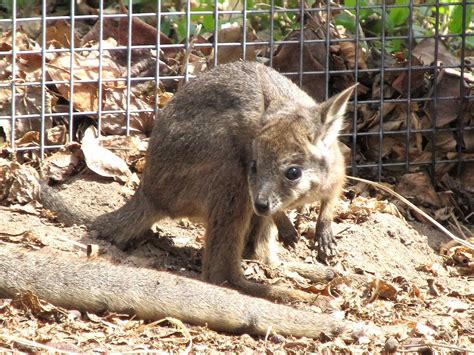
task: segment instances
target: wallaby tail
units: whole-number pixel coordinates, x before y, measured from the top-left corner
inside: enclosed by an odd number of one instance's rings
[[[41,183],[40,202],[48,209],[56,213],[60,222],[66,225],[72,225],[74,224],[85,225],[88,229],[98,231],[100,237],[108,240],[122,249],[126,248],[131,242],[143,236],[148,229],[150,229],[159,216],[154,206],[143,194],[140,187],[129,201],[125,203],[122,207],[112,212],[103,214],[98,216],[66,200],[57,192],[45,183]]]
[[[70,201],[66,201],[59,193],[52,188],[48,186],[46,182],[42,181],[40,184],[40,195],[39,197],[40,201],[45,208],[54,212],[62,223],[67,226],[70,226],[75,224],[80,225],[90,226],[92,221],[96,218],[91,212],[79,207]]]
[[[3,246],[0,250],[0,297],[12,297],[19,293],[30,291],[39,297],[58,306],[92,312],[107,310],[112,312],[132,314],[142,319],[157,320],[167,317],[174,317],[191,324],[206,325],[212,329],[237,333],[265,335],[270,329],[283,335],[303,336],[318,338],[322,335],[332,337],[342,333],[353,331],[354,323],[337,319],[330,315],[318,314],[308,311],[298,310],[261,299],[247,296],[232,290],[164,272],[112,264],[105,262],[90,260],[83,260],[59,254],[52,256],[39,251],[24,251],[17,247]]]

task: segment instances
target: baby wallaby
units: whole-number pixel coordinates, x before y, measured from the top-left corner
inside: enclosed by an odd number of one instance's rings
[[[253,283],[245,280],[241,265],[242,255],[257,258],[266,263],[277,262],[277,257],[272,247],[276,232],[274,220],[286,223],[283,211],[320,200],[321,206],[315,237],[318,244],[318,253],[323,259],[334,251],[334,241],[331,227],[333,206],[339,195],[344,181],[344,160],[338,146],[337,138],[348,102],[354,87],[349,88],[325,102],[318,104],[289,80],[271,68],[252,62],[237,62],[219,66],[189,82],[180,90],[157,117],[148,148],[146,167],[140,184],[134,196],[120,209],[97,218],[90,228],[98,230],[103,237],[123,248],[141,237],[156,222],[165,217],[188,217],[205,222],[206,232],[202,273],[205,280],[218,284],[227,283],[253,295],[281,300],[305,298],[304,292]]]

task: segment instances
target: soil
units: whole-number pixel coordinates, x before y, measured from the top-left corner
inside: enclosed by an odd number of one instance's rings
[[[345,271],[347,275],[360,274],[394,287],[396,295],[392,297],[371,297],[371,284],[316,285],[318,289],[330,287],[335,307],[345,312],[346,318],[391,327],[385,335],[351,344],[337,339],[319,341],[274,335],[267,338],[218,333],[203,327],[184,325],[192,339],[192,344],[179,326],[169,321],[151,325],[128,317],[110,314],[100,315],[69,313],[76,316],[57,322],[46,321],[29,311],[15,305],[9,300],[0,301],[0,316],[3,328],[0,332],[0,349],[32,351],[49,349],[38,348],[39,344],[55,349],[77,352],[89,351],[100,352],[169,350],[203,352],[216,351],[287,351],[291,352],[332,350],[367,351],[381,351],[387,339],[393,337],[409,350],[426,347],[445,349],[446,345],[474,351],[474,283],[472,277],[460,275],[455,266],[447,266],[447,258],[439,253],[440,246],[449,241],[441,232],[421,223],[407,223],[404,219],[392,214],[373,211],[363,218],[347,218],[337,215],[334,227],[338,239],[338,255],[332,262],[337,269]],[[0,234],[11,235],[29,231],[48,248],[54,248],[66,253],[83,254],[84,250],[74,242],[98,245],[105,253],[102,258],[139,267],[150,267],[174,272],[193,277],[199,277],[201,250],[204,233],[204,226],[185,220],[162,220],[156,227],[155,237],[144,242],[132,251],[125,252],[95,238],[82,226],[65,227],[42,214],[37,215],[14,211],[12,207],[4,207],[0,212]],[[115,209],[129,197],[130,192],[116,182],[90,174],[83,174],[57,188],[58,192],[77,206],[98,214]],[[308,280],[269,272],[264,266],[253,262],[244,262],[246,277],[267,282],[275,275],[285,278],[285,282],[309,285]],[[286,260],[300,259],[305,262],[317,262],[309,240],[302,237],[294,249],[288,250],[281,246],[281,259]],[[315,216],[313,211],[305,216],[290,213],[293,218],[312,222]]]

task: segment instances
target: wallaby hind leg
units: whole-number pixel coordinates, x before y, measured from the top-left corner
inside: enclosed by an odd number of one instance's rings
[[[269,265],[273,265],[278,263],[276,236],[277,232],[275,224],[273,221],[272,217],[262,217],[254,214],[252,217],[246,244],[243,255],[244,259],[258,260]]]
[[[99,232],[101,238],[103,238],[122,249],[125,249],[146,235],[146,232],[151,228],[154,223],[163,217],[154,204],[152,204],[139,187],[130,200],[125,203],[122,207],[115,211],[102,215],[95,219],[90,228]]]
[[[226,282],[232,283],[237,279],[244,278],[241,265],[242,255],[247,232],[250,225],[253,212],[245,190],[246,186],[241,178],[234,181],[229,181],[220,183],[216,190],[220,189],[221,193],[216,193],[208,204],[212,208],[208,213],[208,220],[206,226],[206,232],[202,271],[203,280],[218,284]]]

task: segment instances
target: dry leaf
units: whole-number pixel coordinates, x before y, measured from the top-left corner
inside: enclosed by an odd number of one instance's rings
[[[66,126],[62,125],[58,125],[47,130],[46,133],[46,143],[49,145],[63,145],[67,143],[68,136]]]
[[[356,47],[356,43],[351,41],[342,41],[344,42],[339,42],[340,50],[343,57],[348,64],[351,69],[355,68]],[[359,69],[367,69],[366,59],[366,55],[364,49],[359,46],[358,65]]]
[[[99,144],[103,147],[108,149],[121,158],[130,166],[134,166],[137,161],[144,158],[148,145],[148,140],[145,140],[138,136],[129,136],[112,135],[108,136],[103,136],[99,138]]]
[[[274,68],[281,72],[298,72],[302,69],[304,72],[315,71],[324,71],[326,62],[325,58],[326,48],[325,43],[305,43],[303,46],[303,67],[300,68],[300,43],[286,43],[280,44],[274,53],[273,62]],[[302,88],[317,101],[320,102],[325,99],[326,90],[325,73],[318,74],[304,75],[302,81]],[[303,34],[305,40],[318,40],[322,39],[321,34],[306,27]],[[283,41],[292,41],[300,39],[300,30],[294,30]],[[299,75],[295,76],[287,76],[299,85]]]
[[[104,51],[102,58],[102,95],[101,103],[103,111],[123,111],[124,113],[103,114],[101,130],[104,134],[125,134],[126,128],[127,87],[123,81],[105,81],[109,79],[118,79],[124,77],[122,70],[107,51]],[[97,112],[99,101],[98,95],[99,57],[96,52],[92,51],[86,56],[75,53],[73,60],[74,70],[74,80],[88,80],[94,82],[88,83],[75,83],[72,101],[75,110],[85,112]],[[152,107],[148,104],[135,96],[134,92],[129,92],[130,104],[128,108],[134,111],[151,111],[147,112],[130,113],[130,133],[149,134],[152,129],[154,118]],[[49,63],[48,72],[53,80],[70,80],[70,53],[64,53]],[[71,101],[69,84],[57,84],[57,89],[64,98]],[[117,46],[113,40],[103,42],[104,48]]]
[[[28,131],[15,141],[15,144],[20,147],[31,146],[39,146],[40,137],[40,133],[36,131]]]
[[[42,95],[43,91],[40,86],[21,87],[17,86],[16,89],[15,101],[16,115],[42,114]],[[41,119],[39,118],[20,119],[16,119],[15,133],[15,137],[20,138],[26,133],[30,131],[34,131],[39,132],[41,127]],[[57,98],[50,93],[49,89],[46,88],[45,94],[44,111],[46,115],[44,120],[44,126],[47,130],[52,127],[52,118],[47,116],[48,113],[52,113],[52,107],[57,103]],[[11,115],[11,96],[6,98],[6,101],[0,101],[0,111],[2,111],[4,115]],[[3,128],[8,140],[11,129],[10,120],[3,120],[0,124]]]
[[[431,274],[435,276],[438,276],[439,270],[443,269],[442,268],[442,266],[438,263],[435,262],[431,264],[425,264],[417,266],[416,269],[418,271],[423,271]]]
[[[441,70],[437,78],[437,83],[434,84],[437,86],[436,95],[443,97],[455,97],[455,99],[443,100],[436,100],[438,101],[431,100],[426,103],[425,111],[431,121],[435,123],[436,127],[442,127],[456,120],[461,113],[460,110],[461,106],[460,93],[460,85],[462,82],[466,89],[468,89],[464,79],[461,83],[461,77],[451,74],[445,70]],[[434,87],[431,92],[431,96],[434,95]],[[437,132],[437,134],[442,133],[451,133],[449,132]]]
[[[46,43],[48,48],[52,46],[55,48],[70,48],[71,43],[70,32],[70,24],[64,20],[58,20],[53,23],[49,22],[46,30]],[[74,35],[74,42],[76,46],[80,43],[80,40],[76,33]],[[41,33],[37,40],[38,43],[42,43],[42,33]]]
[[[88,57],[74,52],[73,65],[74,80],[89,80],[95,82],[89,83],[74,83],[74,88],[72,104],[77,111],[94,112],[98,110],[98,87],[97,83],[98,79],[99,58],[96,52],[89,52]],[[70,53],[63,53],[48,64],[47,70],[53,80],[62,81],[70,81],[70,69],[71,60]],[[122,73],[120,68],[111,58],[107,53],[104,53],[102,59],[102,79],[114,79],[122,77]],[[67,84],[57,84],[56,86],[61,95],[66,99],[71,101],[70,94],[70,86]],[[123,82],[102,82],[103,90],[112,89],[119,89],[124,87]]]
[[[416,45],[412,52],[412,56],[417,57],[423,66],[427,66],[431,65],[434,61],[435,57],[435,49],[436,47],[435,42],[435,38],[424,38],[420,43]],[[459,59],[452,55],[446,45],[442,41],[438,41],[438,47],[437,60],[446,66],[459,66]]]
[[[34,200],[34,201],[29,202],[25,205],[15,204],[9,206],[9,210],[14,211],[19,213],[23,213],[38,216],[40,216],[42,207],[41,203],[38,201]]]
[[[0,240],[6,242],[18,244],[22,244],[26,246],[35,247],[44,247],[45,245],[33,232],[28,230],[24,232],[15,234],[3,232],[0,232]]]
[[[401,214],[397,207],[392,203],[386,200],[379,200],[375,198],[367,198],[363,196],[358,196],[350,200],[345,200],[336,206],[336,218],[342,220],[352,220],[357,223],[361,223],[364,221],[375,211],[386,213],[402,218]]]
[[[31,40],[27,34],[20,28],[16,32],[15,38],[16,50],[19,51],[25,51],[33,49],[39,49],[35,44],[33,40]],[[3,32],[0,36],[0,51],[8,51],[12,49],[12,30]]]
[[[392,83],[392,87],[400,93],[406,95],[408,92],[408,85],[410,82],[410,88],[412,93],[423,86],[425,83],[425,72],[428,70],[413,70],[411,73],[411,81],[408,80],[409,74],[408,76],[408,70],[399,74]],[[418,66],[422,66],[421,62],[416,56],[412,56],[410,64],[407,60],[404,65],[410,65],[413,67]]]
[[[374,279],[369,285],[369,289],[370,289],[372,293],[369,301],[367,302],[371,302],[378,298],[382,298],[394,301],[397,297],[398,291],[394,286],[382,280],[378,279]]]
[[[101,146],[96,136],[95,129],[91,125],[85,132],[83,139],[81,148],[83,152],[87,166],[96,173],[102,176],[113,177],[121,181],[126,182],[132,174],[124,160],[119,157],[107,149]]]
[[[13,300],[12,305],[20,309],[24,309],[32,312],[36,316],[42,319],[50,321],[57,321],[61,319],[67,318],[67,312],[63,309],[54,306],[41,300],[35,295],[29,291],[22,294]]]
[[[243,33],[242,26],[236,23],[228,24],[222,26],[218,33],[218,43],[242,43],[242,37]],[[218,60],[218,64],[221,64],[233,62],[243,57],[242,49],[242,45],[228,46],[217,45],[216,51]],[[255,60],[257,52],[257,46],[248,46],[246,49],[246,57],[245,59],[250,61]],[[252,42],[258,39],[253,30],[246,30],[246,42]]]
[[[10,203],[17,202],[21,204],[25,204],[37,199],[39,192],[38,174],[35,169],[28,165],[21,165],[15,162],[11,162],[4,159],[0,159],[0,200],[5,200]]]
[[[412,329],[412,333],[422,335],[429,339],[433,337],[436,333],[436,331],[430,327],[420,322],[416,322],[418,323],[415,323],[413,328]]]
[[[450,298],[444,303],[444,305],[447,309],[447,314],[451,314],[455,312],[463,312],[468,311],[471,309],[471,305],[469,303],[461,301],[462,300]]]
[[[65,178],[69,176],[74,172],[80,161],[78,151],[79,146],[76,145],[64,148],[48,157],[44,160],[43,165],[43,177],[57,181],[61,181]]]
[[[407,198],[413,198],[420,203],[424,205],[428,204],[437,208],[441,207],[441,201],[433,186],[429,177],[425,172],[406,174],[401,177],[398,183],[395,188],[395,191]]]
[[[164,108],[169,101],[173,98],[174,94],[173,94],[169,92],[161,92],[161,90],[157,97],[159,97],[158,102],[159,108]]]

